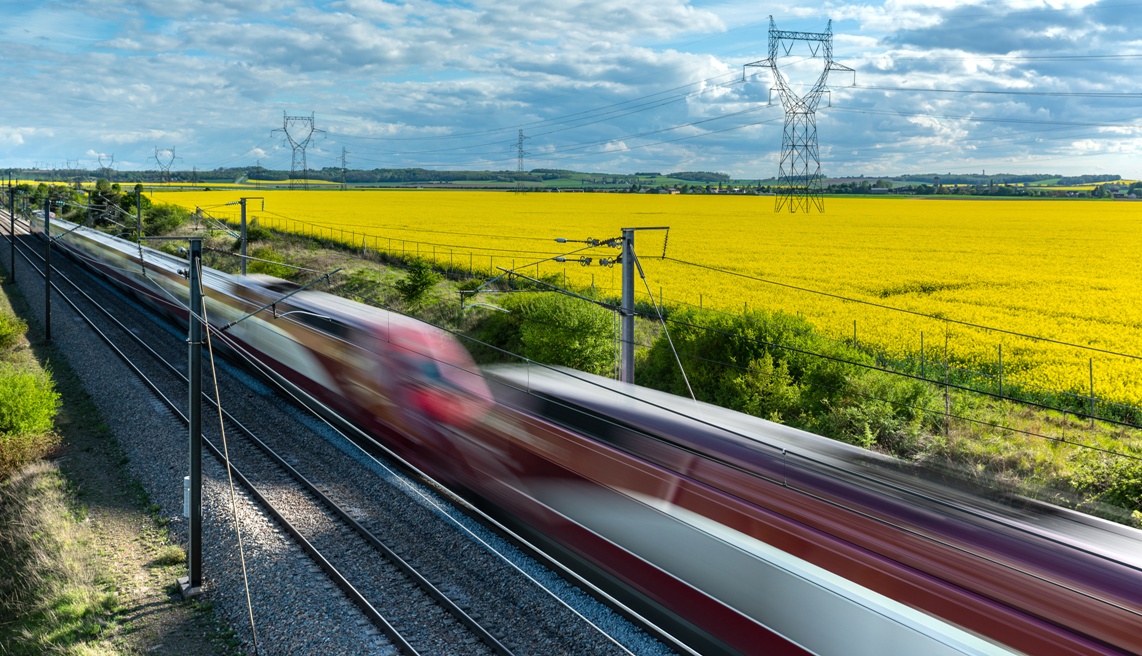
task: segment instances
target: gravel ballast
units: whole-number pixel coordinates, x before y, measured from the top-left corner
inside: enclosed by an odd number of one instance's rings
[[[443,501],[433,491],[369,457],[330,427],[284,402],[258,381],[227,365],[219,365],[223,404],[230,409],[240,403],[247,414],[258,418],[258,433],[282,453],[301,454],[286,458],[384,541],[400,542],[395,548],[476,615],[494,618],[495,633],[505,635],[518,653],[671,653],[665,647]],[[386,640],[331,582],[320,574],[307,554],[239,488],[236,519],[244,540],[257,637],[264,653],[315,654],[396,653]],[[171,522],[171,530],[185,542],[186,523],[182,516],[182,478],[187,468],[187,436],[185,427],[64,302],[53,299],[53,339],[84,383],[130,460],[130,469]],[[253,644],[225,470],[211,455],[203,456],[204,563],[205,599],[213,602],[250,652]],[[171,326],[142,322],[131,330],[176,362],[185,362],[185,333]],[[17,281],[32,308],[33,320],[43,312],[43,279],[17,254]],[[185,408],[185,387],[164,392]],[[622,648],[598,632],[583,618],[615,635]],[[131,305],[120,299],[115,305],[121,319]],[[212,410],[205,408],[204,426],[216,421]],[[468,653],[459,646],[429,653]],[[440,559],[441,552],[456,556],[450,560]],[[535,625],[520,629],[525,620]]]

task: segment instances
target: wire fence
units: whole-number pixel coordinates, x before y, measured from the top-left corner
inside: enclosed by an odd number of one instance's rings
[[[998,402],[1010,403],[1125,429],[1142,428],[1142,412],[1137,406],[1106,398],[1098,393],[1094,356],[1087,359],[1089,387],[1085,392],[1057,389],[1014,378],[1010,355],[1004,363],[1001,344],[997,346],[995,367],[982,368],[976,363],[954,361],[945,351],[946,346],[918,331],[919,348],[895,354],[861,338],[856,320],[851,339],[824,334],[812,326],[783,323],[773,313],[744,304],[740,314],[707,303],[702,295],[697,303],[667,298],[661,286],[658,294],[635,291],[636,313],[645,320],[658,322],[653,306],[660,306],[668,323],[693,330],[717,330],[707,326],[674,318],[676,311],[686,309],[707,312],[757,325],[777,325],[794,336],[813,337],[837,348],[843,357],[776,342],[763,343],[764,348],[794,352],[937,387],[947,393],[968,394]],[[279,215],[261,213],[252,218],[262,227],[287,235],[299,235],[374,261],[402,263],[427,261],[447,275],[459,279],[491,279],[509,272],[523,273],[554,291],[570,291],[576,287],[559,268],[541,266],[561,251],[508,249],[414,240],[318,224]],[[973,328],[1133,359],[1142,357],[969,322],[960,321],[745,275],[760,284],[784,285],[798,292],[828,296],[844,302],[853,302],[944,323],[943,338],[948,339],[953,325]],[[597,299],[609,300],[601,304],[618,313],[621,293],[613,268],[587,288],[577,290]],[[1058,442],[1061,438],[954,414],[946,407],[946,418],[1024,434]],[[231,232],[239,221],[237,213],[214,212],[209,215]],[[734,276],[739,274],[696,263],[674,260],[687,265],[714,269]],[[1134,458],[1128,454],[1098,449],[1107,453]],[[870,399],[897,404],[892,399]]]

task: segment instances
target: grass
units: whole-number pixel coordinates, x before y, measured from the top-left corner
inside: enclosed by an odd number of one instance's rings
[[[949,420],[945,434],[942,387],[930,381],[921,404],[922,422],[899,417],[898,393],[912,381],[882,373],[879,379],[852,383],[846,398],[832,398],[840,411],[808,429],[885,452],[990,488],[1030,496],[1142,528],[1142,450],[1142,432],[1102,423],[1077,420],[1074,416],[953,390],[949,397],[952,415],[967,418]],[[473,281],[438,281],[418,304],[406,302],[399,292],[403,269],[419,260],[410,252],[406,260],[394,255],[373,253],[362,259],[359,248],[326,240],[274,232],[259,244],[281,254],[286,261],[326,272],[341,265],[347,269],[333,291],[365,303],[413,312],[425,320],[471,334],[479,334],[480,324],[496,314],[477,310],[459,314],[456,290],[473,287]],[[637,342],[649,345],[663,339],[657,324],[640,318],[636,323]],[[862,343],[859,352],[845,356],[872,362],[885,356],[875,346]],[[210,265],[233,272],[238,267],[234,257],[211,261]],[[461,278],[467,272],[444,269],[447,274]],[[640,349],[639,366],[645,365],[647,349]],[[220,237],[216,249],[224,251],[229,242]],[[820,336],[821,330],[808,321],[808,331]],[[753,394],[774,392],[763,384]],[[829,435],[832,429],[846,431],[846,435]],[[789,385],[808,385],[791,379]],[[1104,451],[1125,454],[1120,458]]]
[[[39,363],[51,359],[59,406],[52,431],[39,435],[46,446],[30,451],[25,464],[0,477],[0,654],[53,654],[102,655],[147,653],[169,645],[180,644],[177,653],[193,656],[239,653],[238,639],[207,609],[171,602],[161,587],[185,572],[180,546],[173,546],[158,504],[151,504],[144,489],[127,471],[129,460],[61,351],[41,343],[33,326],[31,345],[22,333],[14,345],[0,352],[2,365],[48,378]],[[15,287],[6,287],[7,294],[0,293],[0,326],[9,310],[9,298],[19,313],[29,317],[27,305]],[[52,460],[36,459],[34,454],[51,449]],[[161,653],[175,653],[169,646]]]
[[[117,628],[117,614],[121,609],[111,581],[105,578],[97,556],[86,547],[91,541],[90,529],[79,521],[75,506],[69,502],[65,479],[53,464],[41,461],[23,468],[0,485],[0,545],[5,556],[0,562],[0,615],[7,619],[0,621],[0,652],[7,654],[105,654],[97,642]]]

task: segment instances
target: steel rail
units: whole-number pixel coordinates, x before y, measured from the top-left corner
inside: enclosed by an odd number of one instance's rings
[[[518,532],[446,487],[418,468],[409,463],[382,443],[352,424],[342,421],[338,424],[356,436],[348,441],[360,448],[363,454],[387,470],[391,466],[383,461],[390,460],[398,466],[426,483],[434,490],[445,496],[462,515],[473,519],[512,541],[528,554],[556,571],[560,577],[571,581],[597,600],[612,608],[642,628],[646,632],[679,652],[694,655],[698,654],[691,647],[664,628],[651,621],[642,614],[530,541]],[[475,534],[447,509],[430,500],[425,499],[451,523],[509,566],[522,574],[538,587],[597,630],[626,652],[631,653],[613,638],[608,632],[588,619],[540,582],[524,572],[507,556]],[[293,401],[312,410],[308,401],[324,406],[291,384],[284,390]],[[135,335],[98,303],[88,297],[90,302],[97,307],[122,329],[129,334],[145,349],[153,352],[152,348]],[[256,369],[262,364],[247,353],[239,352],[239,356]],[[497,653],[503,655],[510,653],[496,640],[497,646],[484,642]],[[456,618],[467,627],[469,622],[479,624],[461,610],[462,615],[467,619]],[[82,294],[88,296],[67,277],[62,277]],[[349,521],[350,527],[360,523],[340,511]],[[314,487],[315,497],[323,500],[326,496]],[[156,302],[171,302],[157,295],[152,295]],[[27,226],[28,234],[32,234],[29,223],[20,222]],[[207,396],[207,401],[214,406],[214,401]],[[288,471],[293,470],[291,466],[284,464]],[[236,422],[241,431],[246,429]],[[21,252],[22,256],[27,260],[27,255]],[[240,347],[230,346],[240,351]],[[481,626],[480,631],[487,633]],[[255,444],[261,441],[255,438]],[[398,567],[397,561],[391,561]],[[162,396],[156,388],[156,393]]]
[[[424,591],[500,656],[512,656],[508,649],[402,558],[348,514],[227,411],[223,410],[224,417],[232,423],[256,446],[331,511]],[[303,535],[256,487],[232,462],[230,467],[239,481],[268,511],[375,625],[389,637],[401,652],[415,656],[420,653],[400,633]],[[53,282],[52,287],[60,296],[173,412],[184,423],[189,424],[187,416],[119,347],[116,343]],[[67,276],[53,266],[53,270],[82,296],[180,379],[186,381],[187,377],[129,329]],[[224,453],[204,435],[203,441],[221,464],[225,465]],[[25,247],[19,246],[20,254],[36,272],[42,276],[42,269],[28,257]],[[204,393],[203,398],[216,408],[214,399]]]

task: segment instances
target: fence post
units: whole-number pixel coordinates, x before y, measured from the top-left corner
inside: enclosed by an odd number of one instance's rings
[[[950,401],[949,378],[949,367],[948,348],[950,337],[946,326],[945,333],[944,366],[945,370],[944,390],[945,394],[945,437],[948,437],[950,433]]]
[[[924,335],[923,331],[920,332],[921,368],[921,377],[926,379],[926,357],[924,343]]]
[[[1095,428],[1095,399],[1093,385],[1093,358],[1090,358],[1088,362],[1089,366],[1090,384],[1090,406],[1091,428]]]
[[[857,320],[853,319],[853,347],[855,351],[858,348],[857,329]]]
[[[1002,398],[1004,394],[1003,389],[1003,365],[1002,344],[998,344],[999,381],[999,396]]]

